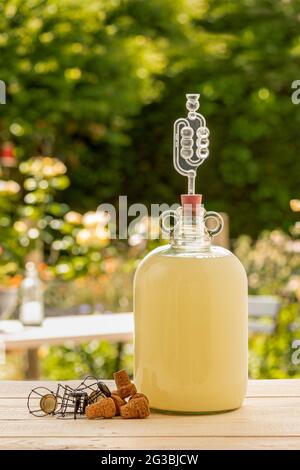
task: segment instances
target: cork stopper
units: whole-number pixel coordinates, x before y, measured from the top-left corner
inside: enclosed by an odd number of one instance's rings
[[[121,407],[120,411],[121,417],[126,419],[139,418],[146,418],[149,416],[150,412],[148,402],[146,398],[144,397],[141,397],[129,400],[127,404]]]
[[[131,382],[127,373],[125,370],[121,370],[115,373],[114,374],[114,378],[117,388],[117,392],[116,394],[120,396],[122,399],[127,398],[137,393],[137,391],[135,385]]]
[[[113,399],[109,397],[106,397],[95,403],[88,405],[85,410],[85,413],[88,419],[103,418],[109,419],[110,418],[114,417],[116,414],[116,407],[115,403]]]
[[[111,394],[111,398],[112,398],[115,404],[116,410],[116,416],[119,416],[120,414],[120,410],[122,406],[126,405],[126,401],[119,396],[120,395],[115,394]]]
[[[200,208],[202,200],[202,195],[200,194],[182,194],[181,197],[181,203],[183,210],[183,212],[186,212],[191,215],[196,215],[197,211]]]
[[[124,369],[121,370],[113,374],[117,389],[119,389],[124,386],[130,385],[131,383],[130,379],[127,373]]]

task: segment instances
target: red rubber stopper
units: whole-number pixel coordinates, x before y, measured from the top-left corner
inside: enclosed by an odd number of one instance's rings
[[[185,210],[193,215],[197,213],[197,208],[201,205],[202,199],[202,195],[200,194],[191,195],[189,194],[182,194],[181,197],[181,204],[183,208],[183,213]]]

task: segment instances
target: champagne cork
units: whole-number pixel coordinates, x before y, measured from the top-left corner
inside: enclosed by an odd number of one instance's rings
[[[129,377],[127,373],[124,369],[121,370],[113,374],[118,391],[121,387],[129,385],[131,382]]]
[[[110,398],[104,398],[99,401],[96,402],[87,406],[85,410],[85,413],[88,419],[93,419],[102,417],[103,418],[111,418],[115,416],[116,414],[116,407],[115,403],[113,399],[109,397]]]
[[[143,397],[144,398],[145,398],[149,406],[149,400],[147,396],[142,393],[137,393],[133,395],[128,399],[130,400]]]
[[[135,385],[131,382],[127,373],[125,370],[121,370],[115,373],[114,374],[114,378],[117,388],[117,395],[118,395],[123,399],[133,395],[137,393],[137,391]]]
[[[126,404],[125,400],[124,400],[117,394],[112,393],[111,396],[115,404],[116,410],[116,416],[119,416],[120,414],[120,408]]]
[[[118,390],[118,395],[122,398],[124,399],[136,394],[137,392],[137,390],[134,384],[132,383],[131,383],[128,385],[123,387]]]
[[[150,414],[148,403],[145,397],[141,397],[129,400],[127,404],[121,407],[120,414],[121,412],[121,417],[126,419],[141,418],[145,418],[149,416]]]

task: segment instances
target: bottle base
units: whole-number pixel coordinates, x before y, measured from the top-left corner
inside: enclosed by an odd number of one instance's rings
[[[211,415],[227,413],[234,411],[240,408],[240,406],[238,406],[238,407],[230,409],[221,410],[213,411],[186,411],[168,410],[164,410],[156,408],[150,408],[151,411],[155,413],[173,415],[186,415],[190,416],[197,415]]]

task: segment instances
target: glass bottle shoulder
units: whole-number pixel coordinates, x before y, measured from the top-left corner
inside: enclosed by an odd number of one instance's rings
[[[155,277],[159,279],[165,276],[173,276],[177,273],[181,273],[181,276],[193,276],[204,272],[209,273],[218,272],[227,275],[234,273],[241,276],[246,284],[246,272],[241,262],[232,252],[225,248],[217,246],[211,246],[209,250],[205,251],[179,250],[169,244],[161,246],[151,251],[139,264],[135,274],[135,283],[142,278],[149,279]]]
[[[220,258],[230,256],[236,257],[231,251],[225,248],[218,246],[211,246],[209,250],[205,251],[198,250],[191,247],[187,250],[188,249],[180,249],[174,248],[171,244],[167,244],[156,248],[147,254],[143,261],[157,256],[183,258],[207,259],[216,258]]]

